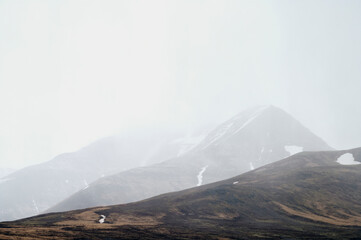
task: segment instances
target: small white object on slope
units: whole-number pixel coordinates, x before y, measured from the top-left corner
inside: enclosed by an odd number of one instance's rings
[[[101,224],[104,223],[104,222],[106,218],[106,216],[104,215],[100,215],[101,217],[101,219],[99,219],[99,223]]]
[[[353,154],[349,153],[346,153],[342,155],[337,159],[337,163],[338,163],[342,165],[356,165],[361,164],[360,162],[356,161],[355,160]]]
[[[237,184],[238,182],[239,181],[235,181],[234,183],[233,181],[233,184]]]

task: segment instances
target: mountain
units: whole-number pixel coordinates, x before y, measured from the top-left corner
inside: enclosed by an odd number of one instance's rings
[[[0,178],[2,178],[16,171],[15,169],[11,168],[0,168]]]
[[[135,203],[102,207],[58,213],[52,213],[14,222],[0,223],[0,239],[33,237],[39,239],[47,238],[58,239],[199,239],[358,239],[361,234],[361,157],[361,148],[351,150],[340,151],[303,152],[230,179],[178,192],[165,194]]]
[[[263,106],[246,110],[222,124],[209,133],[206,138],[190,151],[182,155],[164,162],[143,167],[128,170],[100,179],[89,185],[89,188],[80,191],[51,208],[46,212],[59,211],[64,211],[83,208],[132,202],[144,199],[164,193],[181,190],[226,179],[289,156],[299,151],[329,150],[333,149],[281,109],[271,106]]]
[[[0,179],[0,221],[17,219],[39,214],[64,199],[82,189],[86,189],[94,181],[105,176],[136,167],[166,160],[170,158],[182,155],[194,146],[202,137],[201,132],[193,134],[172,133],[161,131],[160,132],[139,130],[126,132],[120,135],[106,138],[99,140],[76,152],[62,154],[47,162],[22,169]]]

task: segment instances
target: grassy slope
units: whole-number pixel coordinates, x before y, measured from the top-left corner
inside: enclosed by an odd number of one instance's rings
[[[29,236],[39,238],[80,239],[85,238],[98,239],[132,239],[136,238],[151,239],[170,238],[174,239],[193,238],[202,238],[209,239],[221,237],[226,238],[318,238],[337,239],[358,238],[361,234],[361,165],[343,166],[335,162],[338,156],[345,152],[333,152],[302,153],[281,161],[263,167],[231,179],[183,191],[163,195],[135,203],[44,215],[14,222],[0,224],[0,239]],[[351,150],[357,160],[361,160],[361,149]],[[107,215],[106,223],[98,224],[100,214]]]

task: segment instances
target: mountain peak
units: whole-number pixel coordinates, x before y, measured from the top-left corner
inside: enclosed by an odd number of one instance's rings
[[[93,183],[86,190],[81,191],[53,207],[48,211],[61,211],[103,205],[110,205],[137,201],[160,194],[198,186],[226,179],[290,156],[300,151],[332,150],[328,145],[284,111],[271,105],[251,108],[237,115],[211,131],[203,141],[186,153],[158,164],[126,171],[107,177],[102,178]]]
[[[289,114],[280,108],[270,105],[264,105],[250,108],[236,115],[213,130],[209,134],[198,147],[203,150],[220,145],[224,142],[230,140],[230,142],[239,142],[237,141],[231,140],[240,135],[248,134],[248,141],[254,139],[254,138],[263,139],[264,144],[271,144],[272,141],[283,136],[288,139],[293,139],[286,145],[297,145],[293,143],[299,142],[312,148],[311,144],[307,144],[306,140],[299,140],[304,139],[318,138],[319,142],[322,142],[323,147],[321,149],[315,148],[311,150],[328,150],[332,149],[324,142],[312,133]]]

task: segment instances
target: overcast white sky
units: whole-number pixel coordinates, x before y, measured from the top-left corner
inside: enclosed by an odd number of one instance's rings
[[[361,1],[304,0],[296,1],[148,1],[96,1],[0,0],[0,167],[19,167],[48,160],[60,153],[76,150],[99,138],[114,134],[126,128],[156,125],[189,126],[221,122],[250,106],[265,104],[271,104],[283,108],[335,148],[361,147]]]

